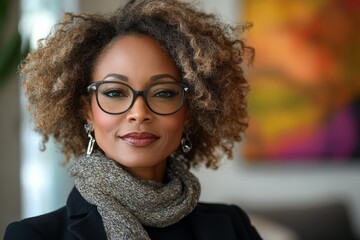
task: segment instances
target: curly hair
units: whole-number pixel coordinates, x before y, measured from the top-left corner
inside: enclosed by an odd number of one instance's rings
[[[85,110],[91,100],[85,88],[90,84],[91,76],[100,54],[109,43],[122,36],[132,34],[139,34],[151,37],[167,50],[182,74],[184,83],[189,87],[191,93],[186,96],[190,118],[186,125],[194,149],[185,156],[179,153],[186,160],[189,167],[202,163],[211,168],[217,168],[219,160],[225,154],[228,158],[232,158],[233,143],[241,140],[241,136],[247,127],[248,121],[246,96],[250,86],[244,76],[242,65],[245,58],[252,62],[255,51],[239,38],[239,34],[249,28],[250,24],[232,26],[224,23],[215,15],[202,12],[191,4],[172,0],[133,0],[110,15],[65,13],[63,18],[53,29],[47,38],[39,41],[37,49],[29,54],[20,67],[20,72],[24,77],[24,91],[28,98],[29,108],[35,123],[35,128],[43,137],[44,147],[50,135],[58,142],[67,160],[84,152],[86,148],[88,140],[83,127],[86,122]]]

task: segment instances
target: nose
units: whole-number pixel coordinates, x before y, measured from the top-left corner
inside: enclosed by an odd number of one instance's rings
[[[150,110],[147,106],[143,97],[142,96],[138,96],[135,100],[133,106],[132,106],[127,114],[127,120],[130,122],[134,122],[140,124],[146,122],[151,122],[153,116]]]

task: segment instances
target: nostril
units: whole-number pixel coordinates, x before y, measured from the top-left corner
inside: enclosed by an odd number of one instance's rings
[[[139,124],[144,123],[151,122],[151,118],[145,117],[147,118],[137,117],[131,117],[127,120],[130,122]]]
[[[138,123],[140,124],[144,122],[150,122],[152,118],[152,113],[150,109],[148,107],[146,103],[143,98],[137,98],[134,102],[132,106],[127,113],[127,117],[128,121],[134,123]]]

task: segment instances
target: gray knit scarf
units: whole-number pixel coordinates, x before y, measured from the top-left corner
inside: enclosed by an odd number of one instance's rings
[[[193,210],[198,201],[200,193],[200,185],[197,178],[193,174],[189,172],[181,161],[169,158],[167,165],[166,176],[168,181],[164,184],[156,181],[140,180],[135,178],[122,169],[120,165],[114,161],[107,158],[101,153],[97,151],[88,156],[85,154],[81,156],[70,169],[70,173],[74,178],[76,187],[83,197],[89,202],[97,206],[97,208],[102,218],[108,239],[113,240],[126,239],[135,240],[150,239],[142,225],[157,227],[166,227],[179,221]]]

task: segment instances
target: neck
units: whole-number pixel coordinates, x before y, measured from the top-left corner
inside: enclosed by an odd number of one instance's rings
[[[155,166],[147,167],[127,167],[123,166],[124,170],[125,170],[130,174],[135,177],[142,180],[151,180],[159,182],[164,182],[165,178],[166,165],[166,161],[164,161]]]

